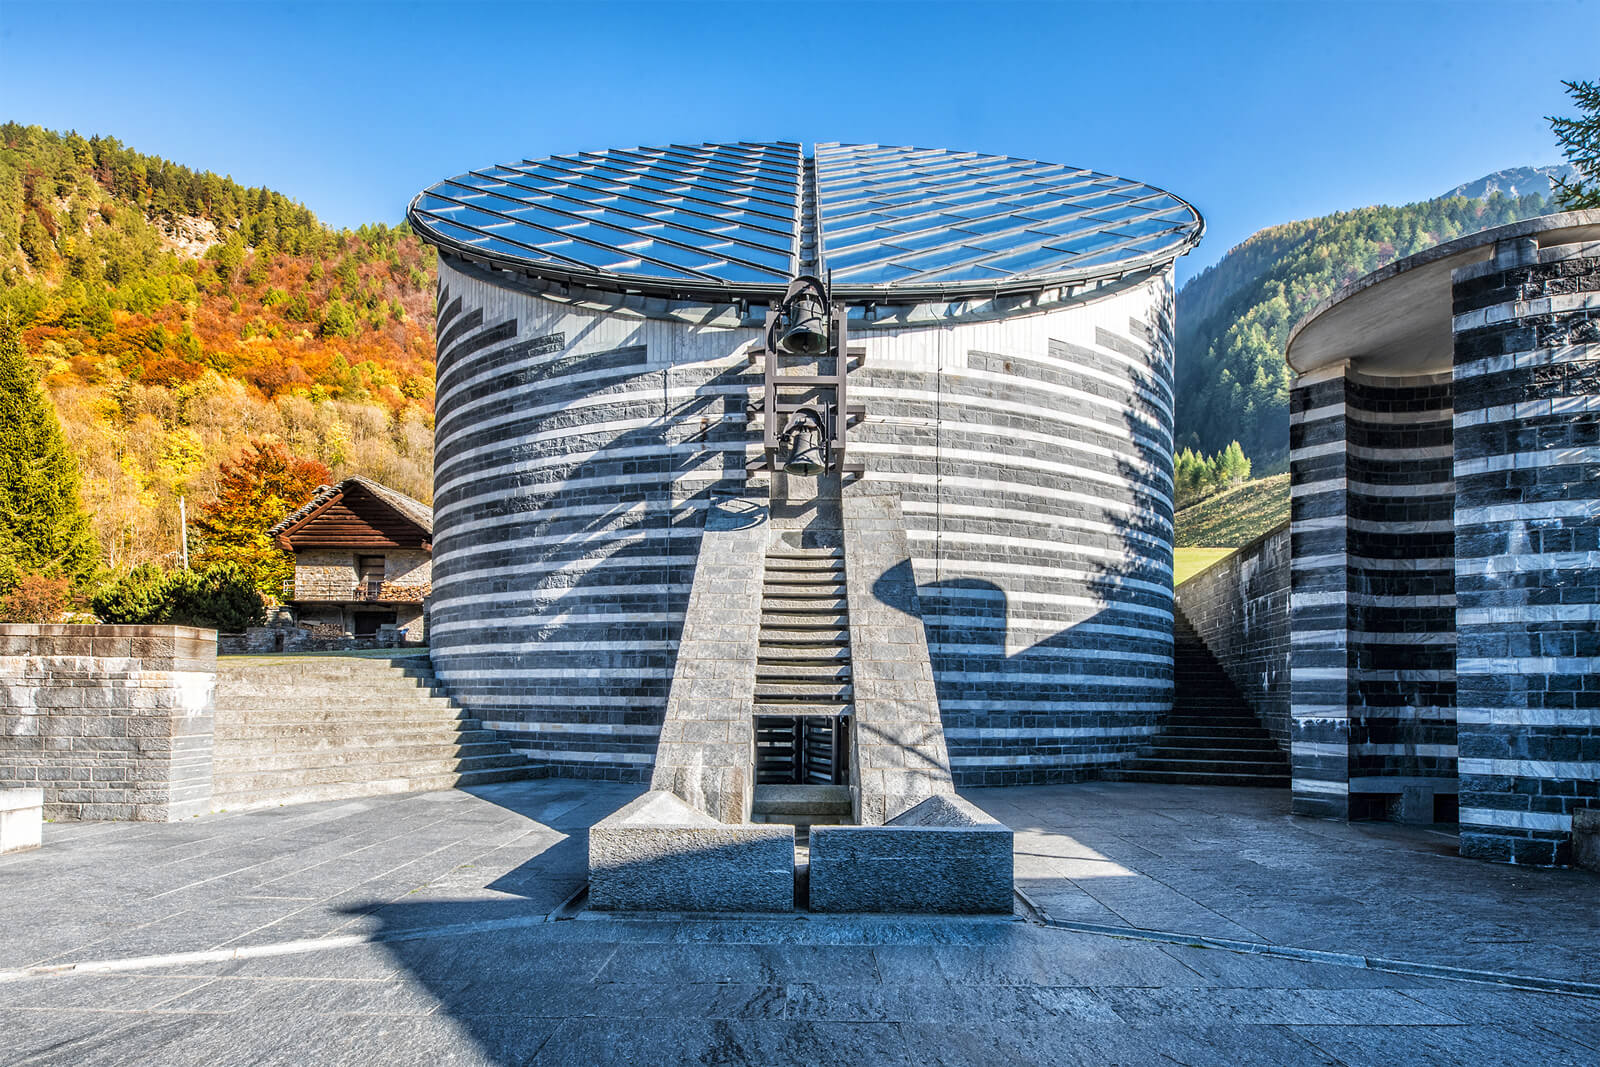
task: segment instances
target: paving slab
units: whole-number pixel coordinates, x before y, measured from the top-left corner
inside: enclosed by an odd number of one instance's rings
[[[1593,976],[1600,878],[1586,872],[1522,870],[1456,859],[1447,830],[1305,823],[1268,791],[1106,784],[986,791],[974,801],[1017,828],[1018,885],[1051,916],[1091,915],[1100,932],[1043,925],[1025,906],[1009,917],[758,915],[719,919],[600,915],[566,904],[584,882],[587,828],[639,791],[590,783],[541,781],[152,824],[46,826],[46,849],[0,859],[0,893],[23,936],[0,939],[0,1021],[6,1065],[463,1064],[1145,1064],[1593,1064],[1600,1061],[1600,999],[1184,943],[1190,932],[1234,939],[1269,953],[1309,946],[1569,981]],[[16,968],[77,963],[77,970],[20,975]]]

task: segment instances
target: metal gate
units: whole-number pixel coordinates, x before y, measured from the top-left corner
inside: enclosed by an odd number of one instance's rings
[[[847,716],[757,716],[755,720],[756,742],[756,784],[786,785],[801,784],[849,784],[849,720]]]

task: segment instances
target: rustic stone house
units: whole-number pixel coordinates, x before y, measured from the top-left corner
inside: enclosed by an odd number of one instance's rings
[[[363,477],[351,477],[335,485],[320,486],[310,500],[269,531],[280,546],[295,556],[295,577],[284,597],[298,624],[322,636],[375,637],[384,626],[394,626],[400,642],[422,641],[424,601],[431,591],[432,511],[427,505]]]

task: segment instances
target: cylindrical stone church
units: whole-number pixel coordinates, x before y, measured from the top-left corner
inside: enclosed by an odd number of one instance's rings
[[[433,586],[429,631],[435,668],[455,699],[553,774],[640,781],[650,774],[708,501],[751,492],[763,441],[751,415],[764,375],[750,358],[767,308],[797,273],[822,275],[849,310],[850,399],[864,409],[850,429],[850,453],[875,491],[900,496],[952,768],[958,785],[1041,783],[1087,778],[1133,754],[1172,703],[1173,261],[1199,242],[1204,223],[1185,201],[1148,185],[1080,168],[954,151],[837,144],[739,143],[594,152],[490,167],[439,182],[414,199],[410,222],[439,252]]]

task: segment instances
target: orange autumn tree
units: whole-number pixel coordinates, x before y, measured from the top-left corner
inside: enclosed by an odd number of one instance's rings
[[[201,505],[201,513],[196,524],[203,542],[198,559],[203,564],[233,562],[244,568],[262,593],[280,598],[285,581],[293,577],[293,561],[268,534],[269,529],[310,498],[317,487],[333,480],[329,468],[320,461],[294,456],[280,441],[269,439],[251,439],[235,457],[220,464],[216,495]]]

